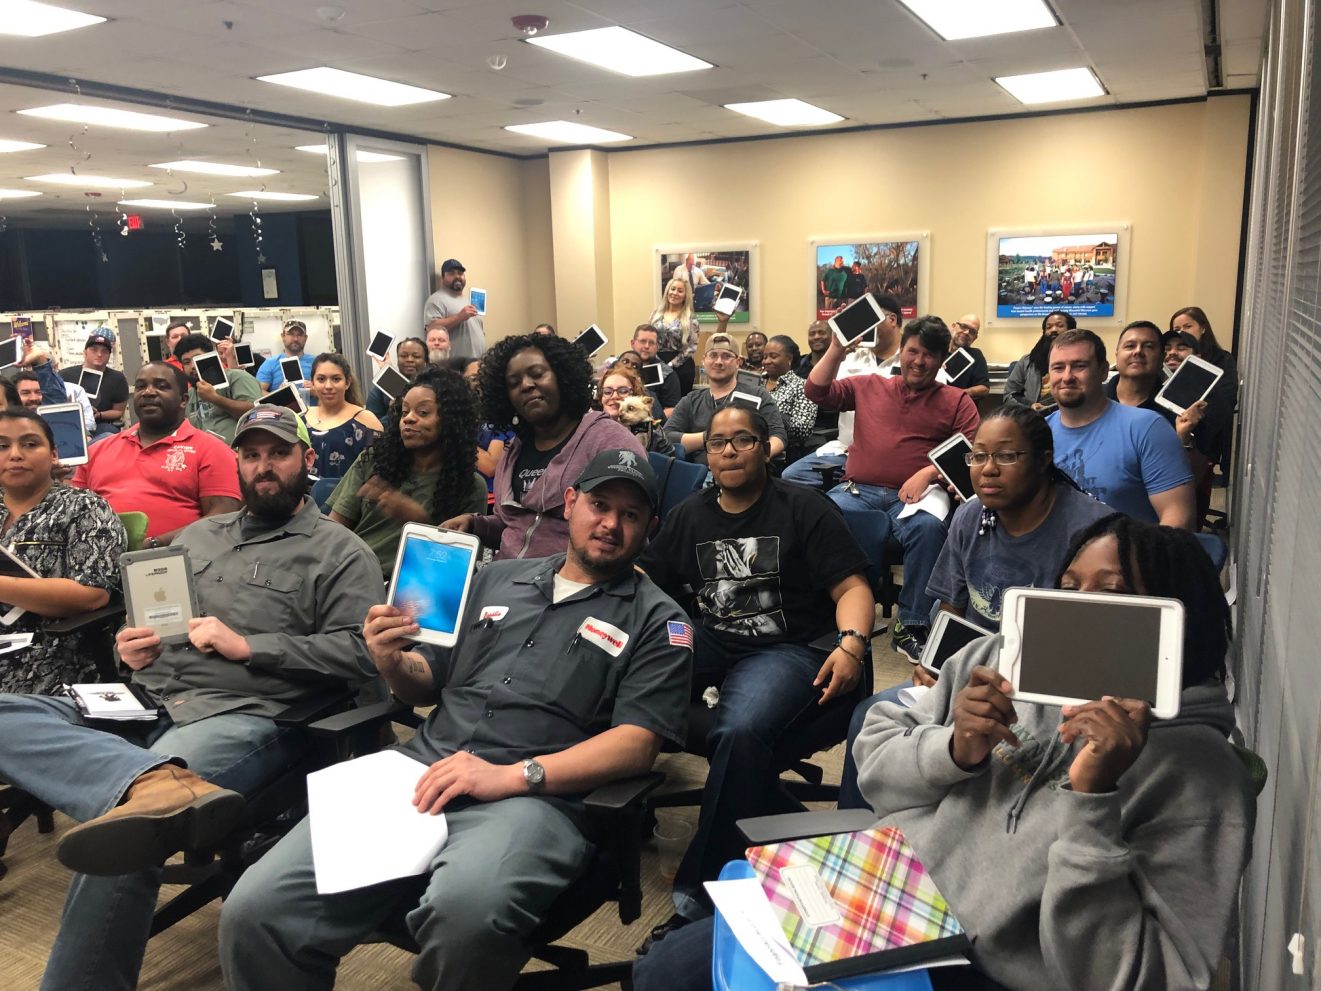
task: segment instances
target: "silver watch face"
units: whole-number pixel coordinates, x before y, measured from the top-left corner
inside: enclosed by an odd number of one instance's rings
[[[544,782],[544,767],[534,760],[529,759],[524,762],[523,772],[525,779],[531,788],[536,789]]]

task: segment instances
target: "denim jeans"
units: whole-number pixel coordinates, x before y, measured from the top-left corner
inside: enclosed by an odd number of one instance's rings
[[[897,490],[886,487],[847,482],[831,489],[828,495],[844,512],[847,523],[867,556],[876,576],[880,574],[885,544],[893,535],[904,549],[904,578],[898,601],[900,621],[906,625],[926,625],[935,600],[926,593],[926,587],[945,541],[947,524],[922,510],[900,520],[897,515],[904,507]],[[855,487],[858,493],[849,492],[849,486]]]
[[[708,742],[710,758],[696,832],[675,876],[674,902],[678,913],[694,919],[710,913],[702,882],[716,879],[725,862],[742,856],[745,845],[734,823],[743,818],[801,810],[779,788],[774,750],[786,728],[817,704],[822,690],[812,683],[825,658],[805,645],[789,644],[762,645],[751,639],[746,646],[727,647],[699,623],[695,636],[693,691],[699,697],[707,686],[718,685],[720,696]]]
[[[847,458],[843,455],[834,456],[830,455],[825,456],[809,454],[786,467],[781,475],[783,480],[797,483],[820,489],[822,484],[822,477],[820,472],[815,470],[816,466],[829,464],[843,467]]]
[[[115,807],[133,781],[143,773],[168,762],[182,764],[217,785],[250,794],[306,751],[303,734],[276,727],[271,718],[230,712],[183,725],[174,725],[166,715],[150,723],[109,724],[107,730],[86,725],[69,699],[42,696],[0,695],[0,777],[80,822],[95,818]],[[49,991],[132,989],[136,986],[161,882],[159,867],[115,877],[73,875],[58,933],[41,986]]]
[[[912,686],[912,681],[905,681],[862,700],[855,708],[851,717],[847,736],[844,762],[842,768],[838,805],[839,809],[862,809],[870,807],[859,790],[857,764],[853,755],[853,745],[862,728],[870,709],[876,704],[883,701],[899,703],[899,691]]]

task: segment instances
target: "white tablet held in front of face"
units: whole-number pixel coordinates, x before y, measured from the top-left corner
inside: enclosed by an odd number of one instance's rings
[[[199,379],[210,384],[218,391],[227,391],[229,387],[228,377],[217,352],[206,352],[193,357],[193,368]]]
[[[388,603],[413,615],[420,629],[411,639],[425,643],[449,647],[456,643],[480,549],[480,542],[475,535],[410,522],[403,527],[387,598]]]
[[[1223,374],[1223,369],[1195,355],[1189,355],[1178,367],[1174,373],[1165,383],[1155,398],[1156,403],[1179,414],[1203,399],[1210,393]]]
[[[1158,719],[1178,715],[1182,680],[1184,608],[1179,600],[1130,595],[1022,588],[1011,588],[1004,592],[1001,625],[1004,640],[998,668],[1014,687],[1014,700],[1059,706],[1081,704],[1108,696],[1148,701]]]
[[[845,347],[851,346],[885,319],[885,314],[872,295],[868,293],[852,303],[829,319],[828,324],[840,344]]]

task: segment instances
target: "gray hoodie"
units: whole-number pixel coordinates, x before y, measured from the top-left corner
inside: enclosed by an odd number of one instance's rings
[[[1070,763],[1082,744],[1063,745],[1056,733],[1062,718],[1058,707],[1016,702],[1018,749],[999,743],[984,766],[966,773],[951,759],[952,701],[977,663],[996,668],[1001,637],[979,639],[947,663],[940,679],[912,710],[881,702],[872,708],[854,746],[861,790],[881,820],[901,828],[974,941],[972,957],[978,969],[1011,989],[1048,989],[1203,989],[1211,985],[1250,848],[1256,802],[1247,773],[1226,739],[1234,717],[1222,686],[1209,684],[1183,690],[1179,717],[1152,722],[1145,748],[1111,794],[1081,794],[1068,788]]]

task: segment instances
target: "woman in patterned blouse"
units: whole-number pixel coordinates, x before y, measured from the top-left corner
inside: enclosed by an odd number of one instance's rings
[[[22,613],[4,632],[33,634],[30,646],[0,656],[0,690],[10,693],[56,693],[62,684],[99,680],[78,633],[58,636],[45,633],[47,621],[81,614],[104,606],[119,586],[118,558],[126,546],[125,531],[118,517],[99,495],[53,482],[52,470],[58,466],[51,429],[41,417],[29,410],[11,407],[0,411],[0,542],[39,577],[15,574],[18,569],[9,564],[0,568],[0,610],[21,609]]]
[[[788,457],[791,462],[804,455],[817,421],[818,407],[805,397],[802,378],[792,371],[799,358],[798,345],[789,337],[782,334],[770,338],[764,349],[761,367],[766,376],[766,387],[774,399],[782,415],[788,437]]]
[[[317,456],[315,471],[320,478],[342,478],[356,459],[384,430],[376,415],[362,406],[355,379],[347,360],[339,353],[322,353],[314,359],[311,375],[311,387],[319,405],[307,409],[305,416],[313,448]]]

